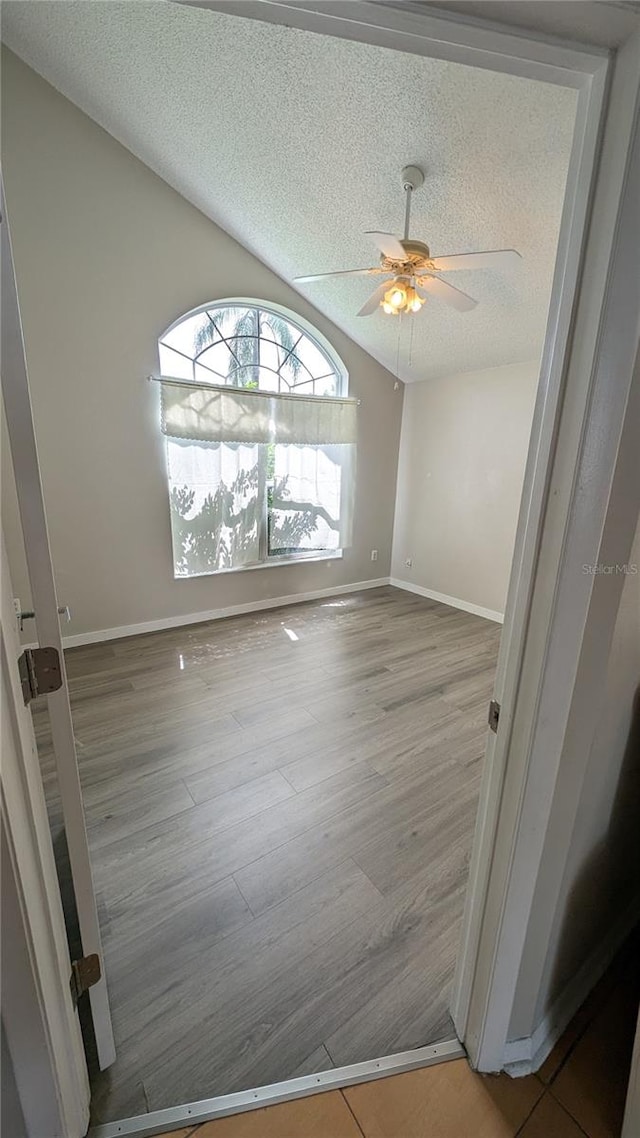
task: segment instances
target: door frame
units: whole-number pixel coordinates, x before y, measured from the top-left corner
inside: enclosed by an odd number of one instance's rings
[[[568,574],[590,557],[595,564],[603,547],[603,517],[623,472],[618,457],[630,386],[627,380],[634,329],[617,327],[616,360],[624,379],[610,410],[603,407],[599,424],[592,415],[604,393],[608,361],[602,351],[613,294],[616,264],[632,244],[618,211],[627,180],[626,158],[637,101],[637,47],[627,43],[618,53],[610,94],[611,54],[600,49],[560,43],[545,36],[359,0],[342,0],[340,6],[284,0],[244,0],[241,13],[235,3],[201,1],[201,6],[437,58],[574,87],[578,92],[578,111],[544,352],[495,692],[502,705],[499,734],[490,737],[452,1011],[473,1064],[483,1070],[498,1070],[504,1063],[508,1018],[543,850],[539,822],[551,818],[561,748],[569,711],[550,687],[558,674],[578,678],[586,623],[597,590],[595,581],[583,581],[578,598],[571,600],[568,625],[559,603]],[[604,491],[593,518],[580,515],[591,503],[581,500],[579,470],[589,460],[591,476]],[[150,1133],[140,1119],[98,1128],[100,1134]],[[551,723],[540,721],[541,700],[556,695]],[[600,425],[606,432],[605,446],[591,450],[590,432]],[[243,1109],[264,1104],[266,1095],[254,1093]],[[608,548],[625,546],[621,525]],[[611,602],[600,613],[603,629],[611,617]],[[181,1113],[185,1123],[193,1121],[192,1105]],[[544,762],[543,744],[556,762]],[[320,1089],[310,1081],[303,1094]],[[511,744],[520,725],[518,749]],[[571,789],[577,804],[579,782]],[[295,1097],[293,1085],[282,1097]],[[172,1110],[171,1126],[180,1124]],[[558,438],[568,443],[561,453]],[[603,174],[596,182],[598,161]],[[156,1120],[168,1129],[168,1119]]]
[[[534,1043],[536,1002],[594,736],[601,709],[594,694],[602,691],[624,576],[599,576],[588,567],[627,563],[636,528],[640,503],[640,471],[637,460],[640,384],[638,341],[640,325],[640,276],[634,251],[637,241],[637,202],[640,198],[640,138],[637,130],[640,95],[640,31],[619,50],[613,77],[571,346],[568,356],[563,406],[552,453],[535,570],[527,591],[526,628],[518,669],[509,677],[506,651],[496,680],[496,693],[503,706],[498,734],[489,741],[462,942],[451,1013],[474,1066],[485,1072],[522,1062],[535,1070],[567,1023],[555,1022],[539,1044]],[[508,1043],[515,991],[531,1012],[532,1037]],[[505,621],[515,620],[522,595],[517,575],[511,580]],[[528,536],[521,514],[516,542],[516,560]],[[576,1008],[565,1008],[564,1019],[569,1019]]]

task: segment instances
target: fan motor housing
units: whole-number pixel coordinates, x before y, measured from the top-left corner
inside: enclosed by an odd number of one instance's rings
[[[383,255],[381,259],[382,266],[391,271],[395,271],[401,266],[406,272],[413,273],[417,270],[429,268],[431,260],[430,249],[425,243],[406,239],[400,241],[405,251],[406,257],[403,262],[387,257]]]

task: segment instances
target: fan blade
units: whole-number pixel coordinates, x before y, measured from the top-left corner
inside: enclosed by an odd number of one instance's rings
[[[428,293],[439,297],[446,303],[460,311],[469,311],[476,307],[478,302],[463,292],[444,281],[436,277],[419,278],[419,286]]]
[[[406,253],[399,239],[393,235],[376,231],[366,231],[366,235],[370,236],[379,250],[386,256],[396,261],[404,262],[406,259]]]
[[[361,317],[368,316],[374,313],[382,300],[385,293],[388,287],[388,283],[386,280],[373,292],[360,310],[357,315]]]
[[[435,271],[440,272],[485,268],[502,269],[512,269],[519,265],[522,260],[521,256],[515,249],[487,251],[461,254],[434,258],[432,262]]]
[[[294,282],[302,283],[311,282],[342,276],[355,276],[378,275],[386,271],[380,267],[371,267],[373,268],[358,269],[339,271],[313,275],[302,276],[293,278]]]

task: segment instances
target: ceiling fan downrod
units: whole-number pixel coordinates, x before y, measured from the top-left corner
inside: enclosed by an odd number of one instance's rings
[[[412,194],[415,190],[420,188],[424,182],[424,173],[418,166],[408,165],[402,171],[402,184],[406,195],[405,218],[403,240],[408,240],[409,236],[411,203]]]

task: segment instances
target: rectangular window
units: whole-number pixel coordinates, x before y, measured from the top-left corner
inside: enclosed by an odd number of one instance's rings
[[[349,544],[355,456],[355,400],[271,394],[252,390],[189,385],[165,380],[162,385],[162,421],[166,442],[175,577],[188,577],[294,560],[336,556]]]

